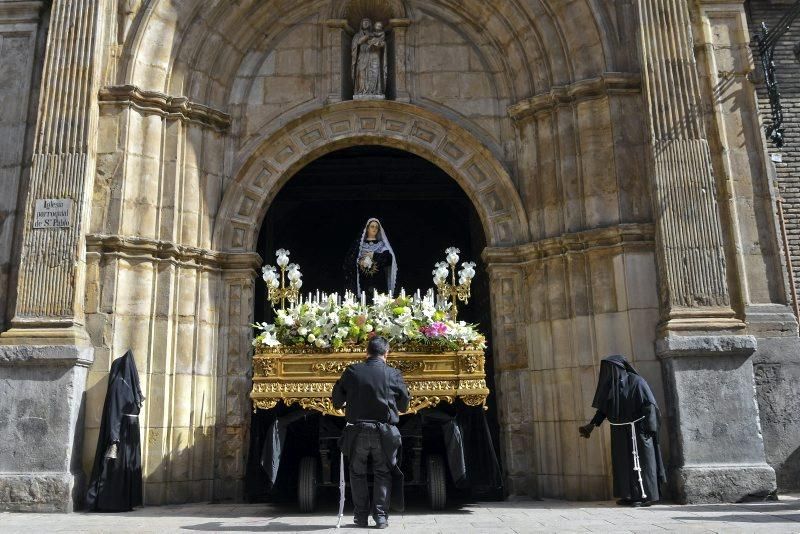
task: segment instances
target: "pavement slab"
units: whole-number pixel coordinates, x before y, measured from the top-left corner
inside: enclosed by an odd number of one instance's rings
[[[455,504],[440,512],[433,512],[418,504],[412,505],[405,513],[392,515],[388,531],[412,534],[457,534],[474,533],[501,534],[557,533],[660,533],[669,532],[713,533],[800,533],[800,495],[786,495],[777,502],[707,505],[681,505],[666,503],[640,509],[618,507],[612,502],[573,502],[553,500],[531,500],[517,499],[513,501]],[[282,504],[194,504],[146,507],[128,513],[112,514],[79,512],[68,514],[0,513],[0,533],[33,533],[46,532],[69,533],[152,533],[157,534],[199,532],[242,533],[356,533],[365,531],[352,525],[350,509],[343,521],[343,529],[335,530],[336,509],[333,503],[312,514],[299,514],[293,506]]]

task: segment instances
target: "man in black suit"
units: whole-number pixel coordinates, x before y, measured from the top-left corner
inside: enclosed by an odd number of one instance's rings
[[[408,410],[409,398],[408,389],[399,370],[387,365],[386,358],[389,351],[389,343],[383,337],[375,337],[368,344],[366,360],[348,367],[334,386],[332,394],[333,405],[338,409],[345,408],[347,424],[340,441],[340,448],[349,459],[351,492],[354,504],[354,523],[360,527],[368,527],[368,516],[371,512],[377,528],[387,528],[393,474],[398,474],[397,457],[401,439],[397,425],[400,413]],[[368,464],[370,459],[374,478],[373,498],[371,509],[367,482]]]

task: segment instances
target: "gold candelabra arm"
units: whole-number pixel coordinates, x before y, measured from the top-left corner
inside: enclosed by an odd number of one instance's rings
[[[277,288],[268,284],[268,298],[274,308],[280,303],[280,310],[284,310],[287,299],[291,305],[299,300],[299,289],[290,285],[286,286],[286,267],[281,266],[280,284]]]

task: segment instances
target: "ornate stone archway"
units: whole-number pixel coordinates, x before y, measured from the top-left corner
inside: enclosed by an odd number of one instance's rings
[[[217,410],[217,445],[218,469],[215,475],[221,489],[214,492],[220,496],[236,495],[236,481],[243,476],[242,459],[247,446],[247,424],[250,407],[245,383],[250,369],[250,341],[252,334],[256,249],[257,239],[265,213],[281,187],[306,164],[329,152],[354,145],[379,145],[397,148],[419,155],[440,167],[458,183],[472,201],[482,222],[488,246],[496,250],[529,242],[526,216],[517,192],[508,174],[498,159],[468,132],[445,118],[413,105],[394,102],[359,102],[351,101],[324,107],[290,122],[275,132],[267,133],[242,151],[245,155],[236,166],[233,180],[226,189],[213,235],[213,248],[229,259],[222,268],[219,308],[220,321],[217,386],[221,402]],[[523,274],[520,265],[491,265],[487,261],[491,282],[494,352],[503,354],[504,367],[528,360],[522,344]]]
[[[219,213],[212,243],[214,250],[229,252],[253,251],[263,217],[276,192],[305,164],[329,152],[349,146],[371,144],[393,147],[408,151],[427,159],[447,172],[464,190],[475,206],[482,221],[488,246],[498,247],[522,244],[529,240],[527,218],[518,194],[506,170],[496,157],[465,129],[450,120],[414,105],[390,101],[372,102],[349,101],[319,109],[290,122],[275,133],[265,135],[249,145],[249,154],[238,163],[233,182],[227,188]]]

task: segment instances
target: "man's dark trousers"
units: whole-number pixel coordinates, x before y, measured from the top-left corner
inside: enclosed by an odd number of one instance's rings
[[[354,505],[354,516],[357,521],[366,521],[370,511],[376,523],[386,521],[388,517],[392,479],[390,466],[387,461],[382,445],[380,432],[376,423],[357,423],[357,434],[349,461],[351,492]],[[367,475],[369,471],[368,466],[370,459],[373,473],[373,488],[372,507],[370,510],[370,501]]]

